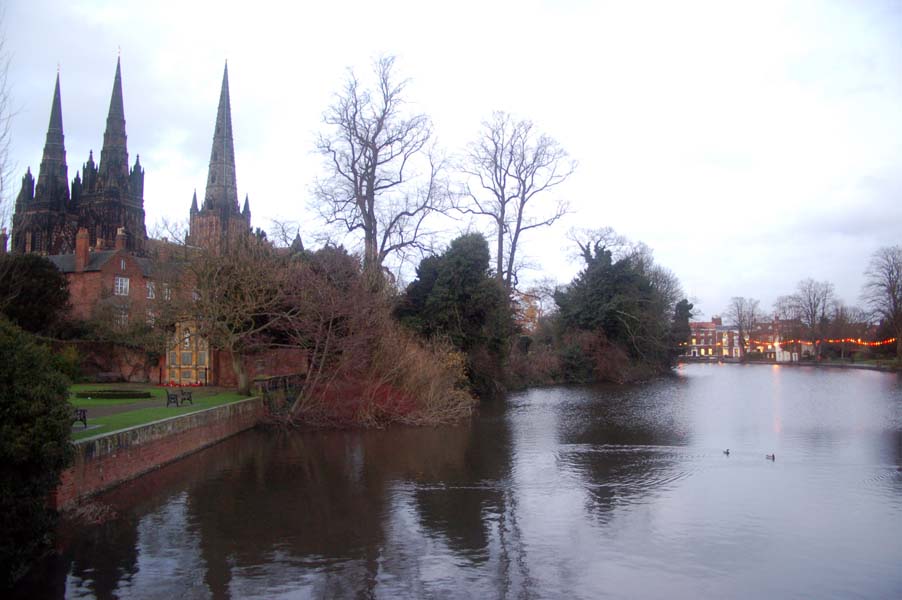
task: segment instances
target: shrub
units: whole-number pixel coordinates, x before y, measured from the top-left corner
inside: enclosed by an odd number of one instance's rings
[[[51,333],[63,320],[68,309],[69,295],[67,278],[47,259],[34,254],[8,254],[0,257],[0,313],[24,330],[36,333]]]
[[[32,337],[7,321],[0,319],[0,532],[0,575],[3,585],[9,585],[25,573],[31,562],[49,549],[56,513],[47,507],[46,500],[58,485],[60,473],[71,462],[72,450],[69,440],[71,427],[72,407],[67,401],[67,379],[56,367],[50,350],[36,344]]]
[[[76,398],[109,399],[115,400],[118,399],[146,399],[152,397],[151,392],[144,390],[135,390],[110,389],[106,390],[88,390],[75,393]]]

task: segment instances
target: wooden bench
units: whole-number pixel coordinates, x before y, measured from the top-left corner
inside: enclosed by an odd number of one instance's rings
[[[167,390],[167,398],[166,407],[169,407],[171,405],[179,406],[179,396],[177,392]]]
[[[86,409],[82,408],[73,408],[73,425],[78,422],[82,422],[85,429],[87,428],[87,424]]]

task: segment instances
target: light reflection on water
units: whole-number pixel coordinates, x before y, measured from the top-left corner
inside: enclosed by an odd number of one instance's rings
[[[65,548],[20,594],[45,597],[271,598],[276,597],[675,597],[902,597],[902,387],[897,376],[882,373],[724,365],[681,366],[676,376],[638,386],[559,387],[529,390],[487,407],[470,423],[456,428],[290,434],[251,431],[102,496],[121,516],[101,526],[63,529]]]

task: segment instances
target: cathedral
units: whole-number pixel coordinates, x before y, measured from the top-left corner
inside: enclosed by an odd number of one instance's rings
[[[117,62],[99,163],[95,163],[93,151],[69,185],[65,148],[59,74],[56,80],[48,129],[37,181],[29,168],[24,176],[14,209],[10,250],[15,253],[35,253],[48,256],[75,256],[77,235],[83,230],[87,233],[87,242],[91,252],[105,252],[123,249],[135,257],[146,257],[150,251],[145,222],[144,197],[144,170],[137,155],[134,165],[129,167],[122,87],[121,63]],[[239,207],[235,170],[235,162],[227,65],[223,76],[203,204],[198,207],[196,191],[190,209],[188,245],[218,253],[225,250],[237,239],[251,232],[249,200],[245,197],[243,209]]]
[[[137,157],[133,167],[129,168],[122,88],[121,65],[117,63],[99,164],[95,163],[92,151],[82,168],[69,185],[64,140],[59,74],[56,83],[43,155],[36,184],[29,168],[24,177],[14,208],[11,251],[19,253],[36,253],[44,255],[62,255],[74,253],[77,232],[83,228],[87,230],[91,247],[102,251],[114,248],[121,228],[125,235],[126,249],[138,255],[144,255],[146,236],[143,192],[144,172]]]

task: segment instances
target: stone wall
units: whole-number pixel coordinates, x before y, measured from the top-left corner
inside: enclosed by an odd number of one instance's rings
[[[75,463],[62,474],[61,482],[54,496],[53,503],[57,508],[64,508],[82,499],[131,479],[257,425],[262,419],[265,409],[261,397],[246,400],[82,440],[75,442]]]

